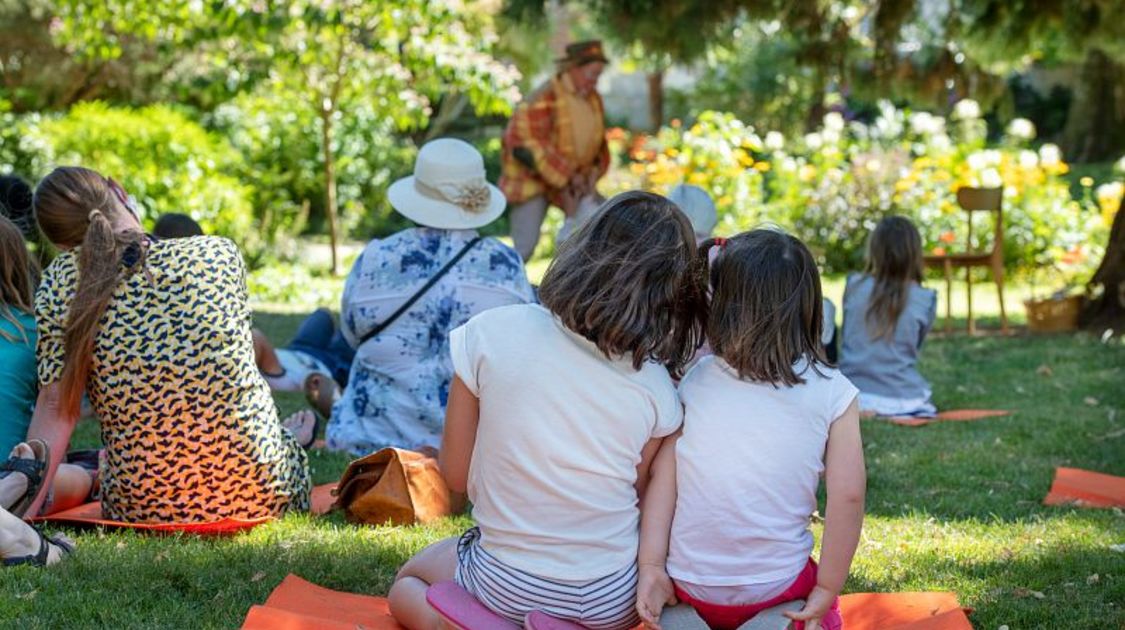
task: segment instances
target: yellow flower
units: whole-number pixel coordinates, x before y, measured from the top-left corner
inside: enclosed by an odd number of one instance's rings
[[[1093,186],[1094,182],[1093,177],[1085,176],[1080,179],[1080,184],[1085,187],[1089,187]]]
[[[754,163],[753,168],[760,172],[764,173],[770,171],[771,167],[770,162],[758,162]]]

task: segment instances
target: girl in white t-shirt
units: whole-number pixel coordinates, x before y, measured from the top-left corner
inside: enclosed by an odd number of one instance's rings
[[[411,559],[401,570],[389,595],[392,613],[406,628],[437,628],[440,618],[425,602],[425,591],[434,582],[454,579],[496,614],[522,625],[526,615],[536,611],[598,629],[625,629],[635,625],[639,502],[650,464],[663,438],[680,428],[683,412],[672,380],[702,341],[701,284],[693,233],[687,218],[667,199],[650,193],[630,192],[613,198],[560,247],[538,290],[542,305],[503,306],[478,315],[449,335],[454,372],[439,461],[451,491],[467,491],[477,526],[460,537],[438,542]]]
[[[840,628],[836,599],[847,577],[863,519],[865,476],[855,387],[826,361],[821,340],[822,300],[819,276],[810,252],[798,239],[774,230],[756,230],[727,239],[712,239],[701,244],[701,260],[718,247],[709,272],[712,295],[707,322],[707,336],[714,353],[693,366],[679,386],[686,414],[682,431],[664,442],[653,464],[642,520],[638,612],[648,627],[736,629],[763,611],[790,617],[798,628]],[[809,559],[814,543],[809,525],[822,472],[826,480],[828,498],[820,566]],[[663,607],[678,600],[688,606]]]

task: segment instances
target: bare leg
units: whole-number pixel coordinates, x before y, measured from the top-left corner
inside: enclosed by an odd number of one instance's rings
[[[409,560],[399,572],[388,596],[391,613],[402,625],[411,630],[439,630],[445,626],[441,618],[426,601],[426,590],[434,583],[453,579],[456,571],[458,538],[454,537],[434,543]]]
[[[52,502],[45,511],[49,513],[58,512],[84,503],[89,495],[94,480],[84,468],[69,464],[60,464],[56,472],[52,487]],[[11,507],[26,491],[28,478],[23,474],[15,473],[0,480],[0,508],[6,509]],[[26,443],[20,443],[11,451],[10,457],[31,459],[35,454]]]
[[[60,464],[56,472],[52,485],[52,499],[50,504],[46,506],[45,512],[49,514],[66,510],[86,503],[90,495],[94,480],[89,471],[82,467],[70,464]]]
[[[256,363],[259,370],[265,374],[274,375],[279,375],[284,374],[284,370],[278,358],[274,347],[264,333],[257,329],[252,329],[252,335],[253,339]]]
[[[530,260],[540,239],[542,224],[546,216],[548,206],[547,197],[540,195],[514,205],[509,210],[510,229],[514,247],[524,261]]]
[[[40,540],[34,529],[29,525],[5,510],[0,508],[0,558],[7,559],[35,555],[40,550]],[[57,545],[49,544],[49,548],[47,564],[54,564],[62,558],[64,552]]]

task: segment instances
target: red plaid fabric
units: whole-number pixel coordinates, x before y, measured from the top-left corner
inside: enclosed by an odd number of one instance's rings
[[[550,81],[532,92],[514,113],[502,137],[502,171],[499,184],[509,203],[519,203],[539,195],[546,195],[553,203],[553,198],[584,165],[575,163],[570,124],[570,114],[560,93],[563,88],[557,76]],[[604,140],[594,165],[600,177],[608,170],[609,160],[608,147]],[[513,150],[520,147],[526,149],[533,159],[537,169],[532,170],[513,156]],[[600,95],[595,92],[588,97],[599,115],[603,115],[604,109]]]

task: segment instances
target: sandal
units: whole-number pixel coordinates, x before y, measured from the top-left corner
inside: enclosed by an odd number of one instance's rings
[[[326,374],[315,372],[308,375],[305,380],[303,386],[307,402],[323,418],[330,418],[332,407],[341,395],[339,387],[334,379]]]
[[[46,468],[50,460],[50,450],[48,445],[45,441],[38,439],[33,439],[26,442],[35,455],[34,459],[10,457],[7,461],[0,463],[0,480],[14,473],[22,473],[27,479],[27,486],[24,493],[6,510],[17,517],[22,518],[37,496],[44,480]]]
[[[34,555],[12,558],[4,558],[1,566],[8,567],[26,565],[41,567],[47,567],[49,556],[50,546],[54,545],[60,549],[64,558],[74,553],[76,547],[58,535],[50,537],[45,536],[38,528],[33,528],[40,541],[39,551]]]

